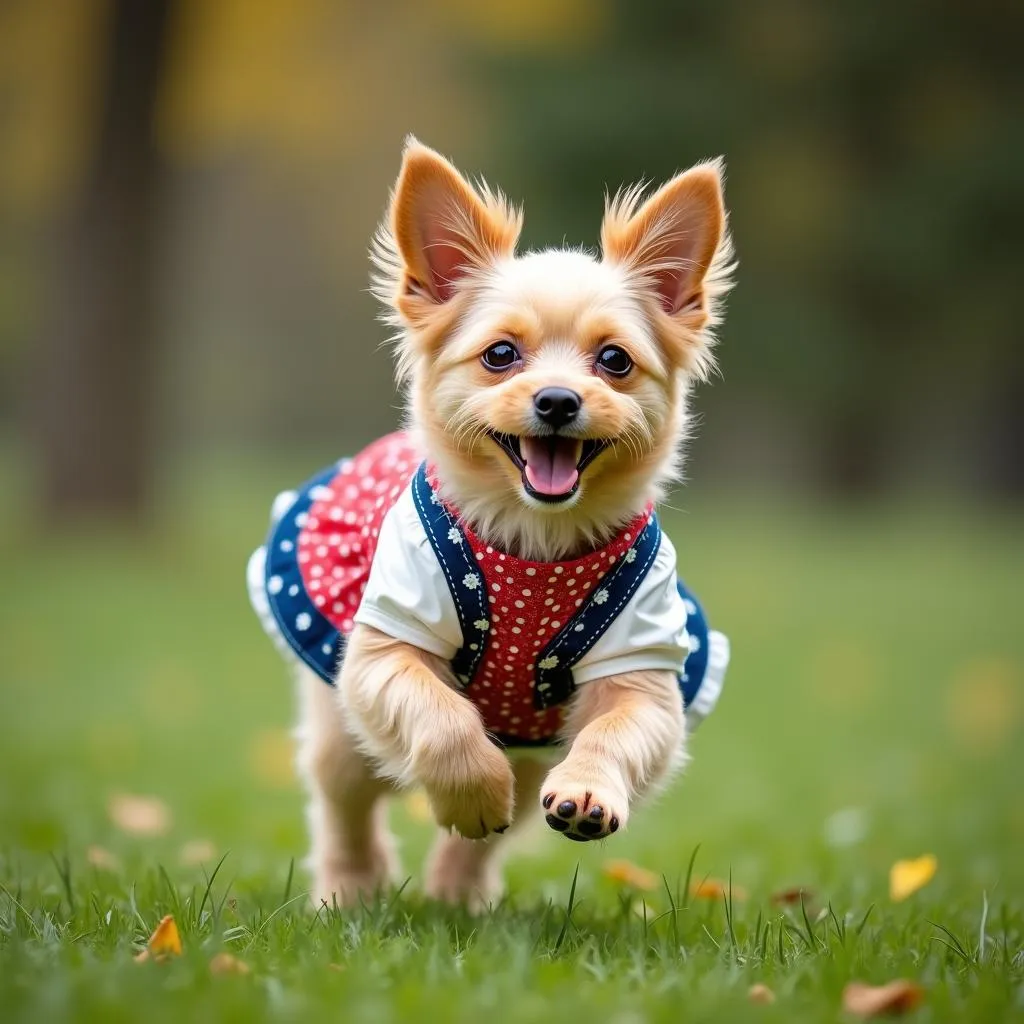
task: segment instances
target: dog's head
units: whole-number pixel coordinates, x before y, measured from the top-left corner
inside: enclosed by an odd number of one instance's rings
[[[389,322],[398,328],[399,378],[408,385],[411,425],[439,471],[444,493],[480,534],[526,558],[559,559],[606,539],[643,509],[677,473],[688,387],[711,368],[711,329],[717,321],[717,302],[729,286],[731,250],[726,229],[719,163],[703,163],[676,177],[645,200],[640,186],[624,191],[606,204],[599,259],[579,250],[559,249],[515,255],[522,214],[484,184],[474,188],[440,155],[410,139],[386,220],[374,244],[375,292],[387,306]]]

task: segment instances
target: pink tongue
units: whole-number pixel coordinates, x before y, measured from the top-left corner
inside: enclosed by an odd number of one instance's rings
[[[524,436],[520,440],[521,453],[526,465],[525,473],[530,486],[538,493],[554,496],[568,494],[576,484],[578,477],[577,464],[582,446],[578,440],[565,438],[537,438]]]

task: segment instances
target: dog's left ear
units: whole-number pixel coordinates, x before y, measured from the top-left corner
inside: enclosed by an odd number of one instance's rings
[[[606,261],[623,264],[636,274],[661,311],[680,325],[696,331],[706,325],[709,314],[705,282],[725,236],[725,213],[722,190],[722,165],[719,160],[698,165],[678,175],[641,203],[642,186],[619,192],[607,205],[601,232],[602,255]]]
[[[521,227],[521,214],[510,206],[504,197],[482,185],[475,190],[444,157],[410,137],[404,151],[402,167],[393,194],[390,217],[394,244],[402,265],[395,305],[413,324],[452,300],[462,280],[500,257],[512,255]]]

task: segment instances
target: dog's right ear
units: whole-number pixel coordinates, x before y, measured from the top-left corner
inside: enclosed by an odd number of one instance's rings
[[[407,321],[414,324],[435,312],[438,306],[448,303],[457,292],[461,282],[499,258],[512,255],[521,229],[521,212],[512,208],[505,198],[482,183],[475,190],[444,157],[411,137],[407,140],[402,166],[391,201],[390,224],[394,253],[397,258],[394,304]]]

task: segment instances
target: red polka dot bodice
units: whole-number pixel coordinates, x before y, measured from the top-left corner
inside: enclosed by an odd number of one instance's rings
[[[536,671],[546,646],[561,631],[592,591],[598,592],[594,600],[601,601],[600,586],[605,575],[630,548],[638,530],[648,517],[646,511],[636,522],[602,550],[573,561],[552,564],[527,561],[496,551],[464,527],[464,532],[486,580],[491,623],[486,650],[480,666],[465,693],[480,709],[487,727],[497,733],[528,740],[546,739],[558,733],[563,720],[563,706],[540,710],[534,708],[533,693]]]
[[[651,510],[647,510],[603,549],[576,560],[553,564],[527,561],[493,549],[463,525],[461,531],[484,577],[490,614],[489,629],[466,639],[475,652],[475,642],[485,644],[484,655],[463,693],[478,706],[487,729],[510,738],[536,742],[554,737],[563,723],[562,706],[539,710],[533,704],[537,668],[544,668],[544,649],[563,629],[574,628],[569,621],[591,593],[598,604],[602,603],[602,580],[631,547]],[[311,491],[312,501],[298,534],[296,556],[304,587],[317,610],[346,637],[350,633],[366,587],[383,520],[414,475],[421,460],[407,436],[397,432],[373,443],[353,459],[342,463],[336,475]]]

